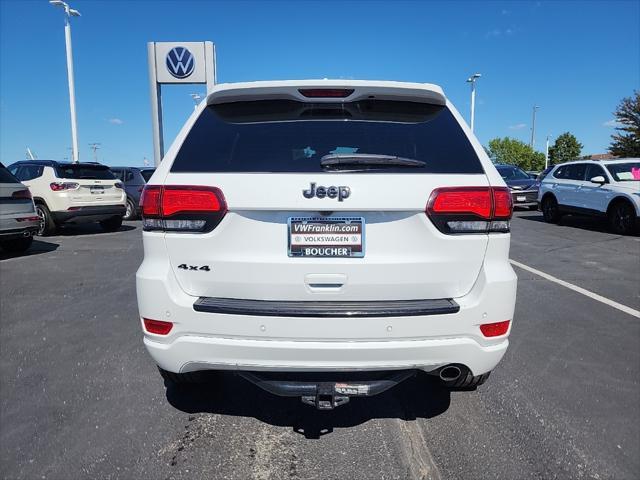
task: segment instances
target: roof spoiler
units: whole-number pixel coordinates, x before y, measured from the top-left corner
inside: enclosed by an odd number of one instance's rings
[[[431,84],[378,81],[320,80],[305,80],[307,81],[256,82],[221,84],[215,86],[213,90],[207,97],[207,105],[212,105],[242,101],[250,101],[283,99],[304,102],[322,103],[323,102],[334,103],[351,102],[369,99],[404,101],[442,105],[446,105],[446,98],[441,87]],[[323,92],[323,90],[335,92],[343,89],[343,94],[338,96],[331,94],[327,96],[315,95],[309,96],[309,91]]]

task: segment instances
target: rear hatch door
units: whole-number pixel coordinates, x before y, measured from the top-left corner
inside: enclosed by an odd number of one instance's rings
[[[469,293],[480,271],[488,239],[487,234],[447,235],[437,229],[424,211],[434,189],[455,186],[488,187],[488,181],[477,155],[454,115],[446,106],[404,101],[367,100],[350,103],[304,103],[285,100],[239,102],[206,107],[184,141],[165,180],[165,185],[200,185],[220,188],[226,200],[229,212],[215,229],[208,233],[166,232],[165,241],[176,277],[185,292],[195,296],[274,300],[389,300],[453,298]],[[352,164],[326,161],[351,155],[356,159]],[[368,163],[361,158],[379,156],[387,161]],[[394,157],[417,161],[408,166]]]

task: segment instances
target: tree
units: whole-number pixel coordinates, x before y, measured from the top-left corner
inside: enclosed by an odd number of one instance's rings
[[[622,99],[614,114],[619,125],[616,129],[618,133],[612,135],[612,142],[609,148],[610,153],[619,157],[640,157],[640,92],[634,91],[633,96]]]
[[[566,132],[558,136],[553,145],[549,149],[549,156],[550,164],[554,165],[557,164],[578,159],[580,156],[583,145],[579,143],[576,137],[572,133]]]
[[[545,160],[544,154],[534,150],[528,145],[521,141],[508,137],[503,138],[495,138],[490,141],[488,149],[489,155],[494,162],[516,165],[525,170],[541,170],[544,168]]]

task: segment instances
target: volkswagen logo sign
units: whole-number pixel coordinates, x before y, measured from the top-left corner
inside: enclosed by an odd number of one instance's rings
[[[178,46],[171,49],[168,53],[166,59],[166,65],[169,72],[174,78],[183,79],[188,77],[193,73],[195,66],[195,60],[193,54],[185,47]]]

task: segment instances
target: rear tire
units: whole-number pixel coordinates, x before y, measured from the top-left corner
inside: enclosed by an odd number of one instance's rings
[[[124,217],[123,215],[123,220],[127,221],[131,221],[136,219],[137,218],[137,214],[135,204],[132,199],[128,198],[127,200],[126,211]]]
[[[25,237],[11,240],[7,240],[0,242],[0,246],[7,252],[12,253],[22,253],[29,249],[33,241],[33,236],[28,236],[30,237]]]
[[[112,217],[106,220],[99,222],[102,228],[107,232],[113,232],[119,230],[122,224],[123,218],[119,216],[115,216],[117,217]]]
[[[558,204],[556,198],[553,196],[548,196],[542,199],[541,207],[544,219],[548,223],[558,223],[561,217]]]
[[[472,375],[471,371],[467,370],[466,373],[462,373],[458,379],[451,381],[443,381],[444,386],[448,388],[455,389],[473,389],[485,383],[485,382],[489,377],[491,372],[488,372],[481,375],[475,376]]]
[[[53,219],[50,211],[46,205],[38,202],[35,206],[37,214],[40,220],[39,228],[37,234],[41,236],[49,236],[55,234],[57,227]]]
[[[609,208],[608,217],[610,229],[616,234],[625,235],[632,233],[635,227],[636,219],[634,207],[626,201],[621,200],[616,202]]]

